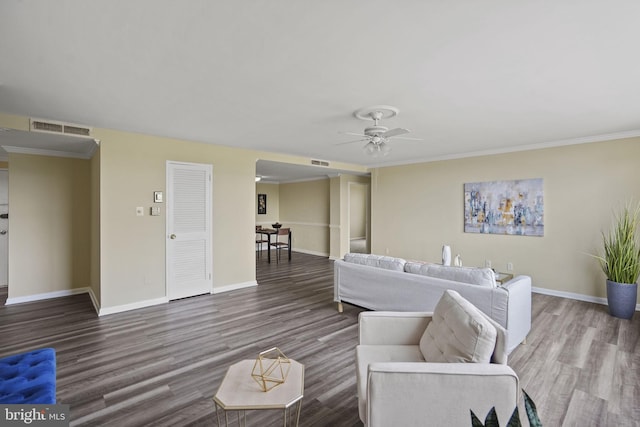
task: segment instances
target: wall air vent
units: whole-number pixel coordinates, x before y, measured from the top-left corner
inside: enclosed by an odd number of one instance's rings
[[[329,166],[329,162],[325,161],[317,160],[311,160],[311,164],[313,165],[322,166],[328,167]]]
[[[92,128],[80,125],[67,123],[48,120],[36,119],[30,118],[30,131],[74,136],[87,137],[91,137]]]

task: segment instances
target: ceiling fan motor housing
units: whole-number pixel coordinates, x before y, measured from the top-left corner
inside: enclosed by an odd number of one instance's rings
[[[384,126],[373,126],[365,128],[364,133],[365,135],[370,136],[379,136],[384,133],[388,130],[388,128]]]

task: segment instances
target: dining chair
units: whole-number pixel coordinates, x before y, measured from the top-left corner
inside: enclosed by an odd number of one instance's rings
[[[271,242],[271,246],[275,247],[276,251],[276,259],[278,263],[279,261],[282,248],[286,248],[288,251],[290,244],[290,228],[279,228],[277,233],[275,236],[275,242]]]
[[[263,234],[259,233],[260,230],[262,230],[262,226],[256,225],[256,239],[255,241],[257,248],[256,254],[256,258],[262,257],[261,256],[263,245],[268,243],[268,240],[265,239]]]

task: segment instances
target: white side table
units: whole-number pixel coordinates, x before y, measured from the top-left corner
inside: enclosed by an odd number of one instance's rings
[[[279,409],[283,411],[283,426],[287,427],[295,413],[295,424],[290,424],[298,427],[304,391],[304,365],[290,359],[291,364],[289,372],[285,382],[273,388],[267,392],[263,392],[251,375],[255,360],[243,360],[232,365],[228,369],[217,392],[213,398],[216,408],[216,415],[218,426],[222,426],[219,409],[224,413],[225,425],[229,426],[228,411],[238,411],[238,425],[246,427],[246,410],[268,410]],[[295,404],[296,410],[292,411]]]

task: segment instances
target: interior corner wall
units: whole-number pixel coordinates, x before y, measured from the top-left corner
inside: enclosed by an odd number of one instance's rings
[[[166,191],[166,161],[172,161],[209,164],[213,165],[212,199],[213,289],[235,286],[255,284],[254,215],[256,186],[254,178],[257,152],[202,143],[103,129],[94,129],[94,136],[100,140],[100,267],[101,307],[105,312],[128,309],[161,302],[166,298],[166,266],[165,257],[166,229],[166,204],[154,204],[153,191]],[[161,207],[161,216],[149,216],[150,206]],[[136,216],[136,207],[143,207],[144,216]]]
[[[90,161],[90,287],[92,291],[99,309],[101,304],[100,269],[100,196],[101,192],[100,179],[100,147],[98,147],[94,155]]]
[[[533,286],[559,292],[601,298],[606,296],[605,278],[596,260],[590,256],[601,248],[601,231],[607,230],[611,223],[613,210],[622,206],[631,199],[640,200],[640,138],[625,139],[470,158],[374,169],[372,173],[372,252],[440,263],[442,244],[451,245],[453,255],[460,254],[464,265],[481,266],[489,259],[496,270],[505,271],[508,263],[513,263],[514,273],[531,275]],[[544,187],[544,237],[464,233],[464,183],[523,179],[542,178]]]
[[[20,154],[10,154],[9,185],[10,202],[9,265],[9,299],[71,290],[88,286],[90,281],[89,240],[90,231],[89,202],[90,185],[89,164],[87,160]]]
[[[280,222],[286,227],[290,227],[292,231],[292,250],[320,256],[328,256],[330,249],[330,234],[329,229],[330,207],[330,189],[329,178],[315,180],[280,184],[279,194],[280,214]]]

